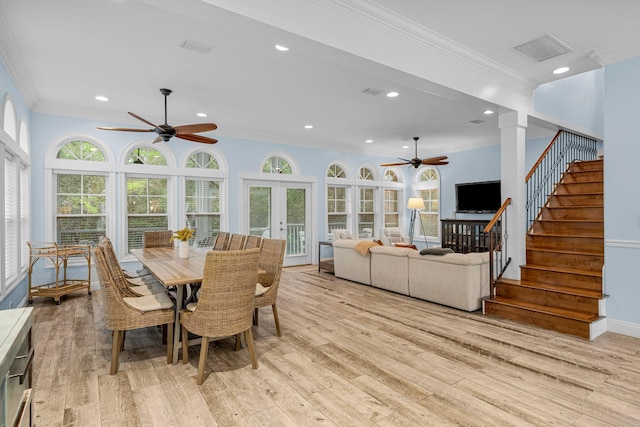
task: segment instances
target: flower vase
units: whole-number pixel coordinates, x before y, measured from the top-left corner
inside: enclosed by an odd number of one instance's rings
[[[187,241],[179,241],[178,250],[179,248],[179,258],[188,258],[189,256],[189,242]]]

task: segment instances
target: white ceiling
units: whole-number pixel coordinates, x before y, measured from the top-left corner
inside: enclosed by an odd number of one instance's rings
[[[205,135],[218,138],[223,146],[225,136],[405,157],[409,154],[400,147],[419,135],[421,156],[498,143],[497,114],[485,117],[483,110],[507,111],[511,108],[529,109],[532,92],[538,85],[560,78],[550,72],[562,64],[572,67],[569,76],[640,54],[640,3],[636,0],[536,0],[454,0],[349,0],[201,0],[0,0],[0,53],[32,111],[95,119],[97,125],[117,123],[131,127],[147,127],[126,114],[129,110],[155,123],[163,123],[163,98],[157,89],[165,87],[175,91],[169,98],[169,123],[175,125],[213,121],[220,129]],[[511,48],[548,33],[568,45],[574,51],[536,64]],[[186,39],[214,47],[206,55],[178,47]],[[273,48],[276,42],[291,48],[284,54]],[[369,87],[382,91],[376,97],[362,92]],[[401,95],[391,100],[383,93],[395,89]],[[99,94],[111,98],[106,104],[93,99]],[[201,111],[208,113],[206,120],[195,116]],[[304,129],[304,124],[314,124],[311,130]]]

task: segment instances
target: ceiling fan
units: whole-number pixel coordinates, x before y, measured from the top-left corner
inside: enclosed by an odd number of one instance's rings
[[[112,127],[106,127],[98,126],[97,129],[118,131],[135,132],[155,132],[158,136],[152,143],[157,143],[161,141],[167,142],[174,136],[183,139],[201,143],[214,144],[218,141],[215,139],[199,135],[195,135],[195,133],[211,131],[217,129],[217,125],[213,123],[189,124],[191,125],[170,126],[167,122],[167,96],[173,92],[169,89],[162,88],[160,91],[164,97],[164,124],[157,125],[129,111],[128,114],[152,127],[151,129],[126,128]]]
[[[381,166],[393,166],[410,165],[417,169],[421,165],[445,165],[450,162],[445,161],[447,158],[447,156],[442,156],[434,157],[423,159],[418,158],[417,151],[417,142],[420,137],[413,137],[415,145],[415,156],[412,160],[400,158],[404,162],[394,163],[381,164]]]

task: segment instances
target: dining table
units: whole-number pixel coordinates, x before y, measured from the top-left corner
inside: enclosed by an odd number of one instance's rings
[[[159,247],[157,248],[149,248],[131,249],[131,252],[160,283],[166,287],[176,287],[176,308],[173,343],[173,364],[177,364],[179,351],[181,347],[180,339],[181,330],[179,317],[185,294],[185,285],[202,283],[207,250],[190,247],[186,258],[179,258],[179,249],[175,247]]]

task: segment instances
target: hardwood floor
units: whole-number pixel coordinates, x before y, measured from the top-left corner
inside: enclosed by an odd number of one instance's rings
[[[199,347],[190,347],[189,364],[167,365],[159,328],[128,332],[118,375],[109,376],[111,334],[103,325],[102,292],[72,294],[59,307],[49,299],[35,298],[34,425],[39,426],[289,426],[318,425],[349,426],[444,426],[448,425],[497,426],[634,426],[640,424],[640,340],[608,332],[593,341],[448,308],[343,280],[309,266],[284,270],[278,304],[283,337],[277,338],[270,309],[261,309],[259,326],[254,329],[259,368],[252,371],[247,349],[235,353],[233,338],[211,343],[207,372],[211,372],[201,387],[195,384]]]

